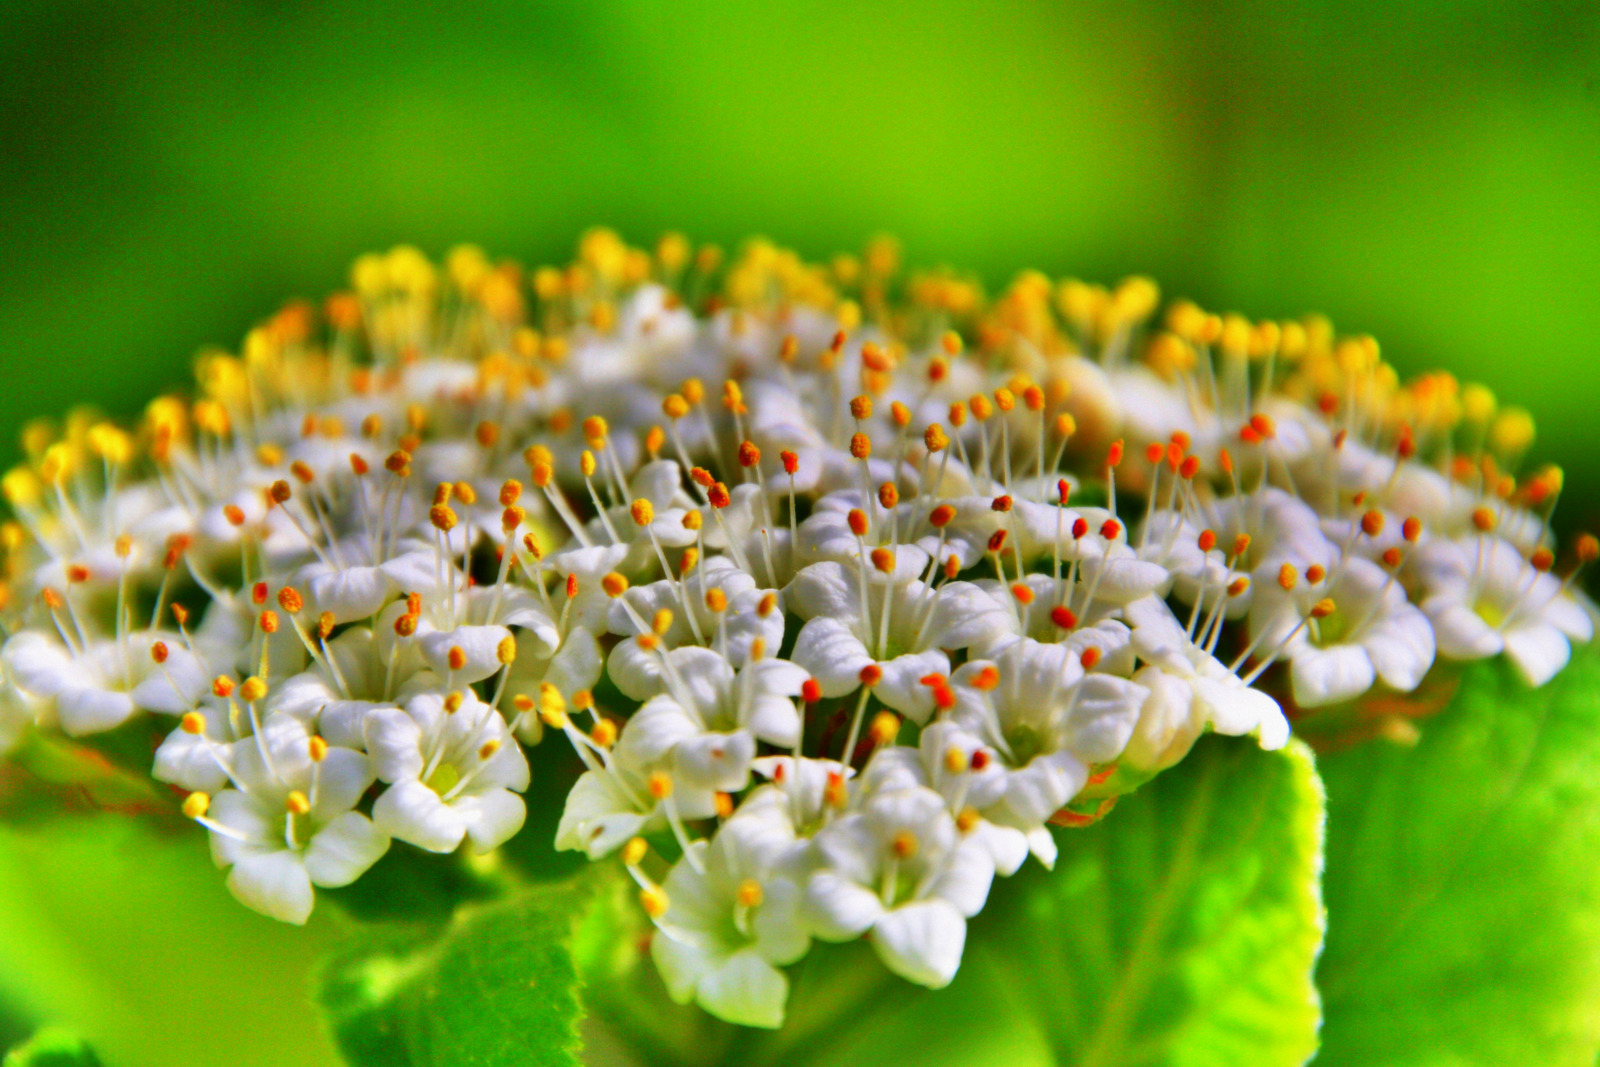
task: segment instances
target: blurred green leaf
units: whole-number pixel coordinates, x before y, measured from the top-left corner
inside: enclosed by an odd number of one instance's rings
[[[571,885],[535,888],[502,903],[464,910],[438,939],[401,927],[368,928],[325,967],[317,994],[343,1053],[354,1067],[429,1067],[434,1064],[479,1067],[577,1064],[579,1006],[571,948],[572,930],[584,893]]]
[[[1102,823],[1058,834],[1062,850],[1055,872],[1034,868],[996,885],[985,911],[971,923],[965,962],[947,991],[924,991],[889,975],[866,945],[818,946],[794,972],[788,1023],[775,1033],[722,1025],[694,1009],[674,1009],[635,946],[639,929],[622,916],[607,921],[622,944],[586,982],[591,1062],[652,1064],[897,1064],[914,1055],[919,1067],[1150,1065],[1297,1065],[1314,1052],[1320,1011],[1310,977],[1324,928],[1319,889],[1323,814],[1321,788],[1306,748],[1264,754],[1248,742],[1207,737],[1183,763],[1123,800]]]
[[[1530,691],[1502,662],[1475,665],[1464,672],[1453,706],[1424,724],[1415,749],[1369,744],[1326,756],[1320,762],[1330,800],[1326,895],[1332,924],[1318,974],[1327,1016],[1319,1065],[1528,1065],[1593,1064],[1600,1044],[1600,787],[1600,653],[1580,648],[1570,667],[1544,688]]]
[[[87,1044],[77,1037],[67,1032],[52,1028],[47,1028],[38,1032],[24,1044],[7,1052],[0,1067],[100,1067],[101,1062]]]

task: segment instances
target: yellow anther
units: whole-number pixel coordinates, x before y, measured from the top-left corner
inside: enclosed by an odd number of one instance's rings
[[[1336,611],[1336,604],[1332,598],[1323,598],[1313,605],[1310,613],[1312,618],[1320,620],[1326,618],[1331,615]]]
[[[460,690],[452,690],[443,698],[442,705],[444,711],[448,714],[452,715],[459,711],[465,700],[465,693]]]
[[[894,551],[885,547],[877,547],[870,552],[870,560],[875,569],[883,573],[890,573],[895,569],[896,559]]]
[[[622,850],[622,859],[625,866],[636,867],[642,862],[648,852],[648,844],[644,838],[635,836],[627,841]]]
[[[470,506],[477,502],[476,491],[468,482],[459,481],[454,484],[454,495],[462,504]]]
[[[429,509],[429,520],[434,527],[444,533],[448,533],[454,529],[458,521],[456,513],[447,505],[435,505]]]
[[[1478,507],[1472,512],[1471,517],[1473,524],[1479,531],[1487,533],[1493,531],[1497,524],[1497,517],[1494,511],[1487,507]]]
[[[550,462],[543,460],[537,460],[531,466],[530,479],[537,488],[544,489],[551,484],[554,474],[553,466]]]
[[[1295,566],[1290,563],[1285,563],[1279,568],[1278,583],[1284,590],[1293,590],[1297,584],[1299,575]]]
[[[541,719],[546,725],[556,728],[564,728],[567,724],[566,706],[567,702],[555,685],[549,682],[542,682],[539,687],[538,712]]]
[[[674,620],[673,612],[668,608],[662,607],[654,613],[651,624],[652,633],[663,637],[670,629]]]
[[[773,591],[767,591],[758,602],[756,610],[758,617],[767,618],[776,610],[778,602],[778,594]]]
[[[973,808],[969,806],[963,808],[957,815],[955,820],[958,831],[964,835],[970,833],[981,823],[982,819],[978,812]]]
[[[450,671],[459,671],[465,668],[467,661],[467,656],[465,650],[459,646],[451,646],[447,651],[446,663]]]
[[[869,736],[875,745],[881,747],[892,743],[899,733],[901,721],[897,715],[884,709],[876,714],[869,729]]]
[[[871,397],[866,395],[858,395],[850,401],[849,406],[852,418],[859,421],[868,419],[872,416],[873,406]]]
[[[320,763],[325,759],[329,750],[329,745],[323,737],[314,735],[308,739],[308,756],[313,763]]]
[[[951,774],[963,774],[969,769],[970,763],[967,753],[959,747],[953,745],[946,749],[943,758],[943,764],[946,771]]]
[[[656,885],[640,891],[640,902],[643,909],[650,918],[659,919],[665,914],[669,906],[667,895],[664,890]]]
[[[749,654],[749,659],[753,662],[758,662],[765,658],[767,649],[765,637],[757,636],[752,639]]]
[[[691,378],[684,381],[680,387],[680,393],[690,405],[698,405],[704,399],[704,386],[699,378]]]
[[[994,406],[987,397],[982,394],[975,394],[968,400],[968,406],[974,418],[984,422],[994,414]]]
[[[665,771],[654,771],[647,778],[647,788],[651,796],[657,800],[665,800],[673,795],[673,780]]]
[[[486,741],[478,750],[477,754],[480,761],[487,761],[493,757],[499,750],[501,746],[500,740],[492,738]]]
[[[705,602],[708,609],[715,613],[720,613],[728,607],[728,600],[724,590],[719,587],[712,587],[705,593]]]
[[[730,794],[720,791],[713,793],[713,808],[718,818],[727,819],[734,813],[734,803]]]
[[[697,531],[702,528],[704,520],[703,514],[697,510],[691,510],[685,512],[681,522],[682,526],[686,529],[692,531]]]
[[[1236,598],[1240,596],[1249,589],[1251,583],[1248,577],[1242,576],[1233,580],[1227,587],[1227,593],[1230,598]]]
[[[205,720],[201,712],[191,711],[182,716],[180,726],[184,733],[196,736],[203,734],[205,730]]]
[[[198,819],[206,815],[209,809],[211,799],[208,793],[197,791],[189,794],[182,803],[181,809],[184,816],[191,819]]]
[[[752,908],[760,906],[763,902],[764,896],[760,883],[753,879],[745,879],[739,885],[736,892],[736,900],[739,905],[746,908]]]
[[[918,840],[909,830],[903,830],[896,833],[890,841],[890,849],[895,856],[902,860],[908,859],[915,855],[918,849]]]
[[[252,676],[244,680],[239,687],[239,695],[241,699],[248,703],[260,700],[267,694],[268,690],[267,684],[259,677]]]
[[[854,433],[850,440],[849,450],[852,457],[858,460],[865,460],[870,457],[872,450],[871,440],[865,433]]]
[[[1491,425],[1489,438],[1493,448],[1502,453],[1517,455],[1527,450],[1533,443],[1535,436],[1535,426],[1533,418],[1526,410],[1519,408],[1507,408],[1500,412]]]
[[[612,571],[603,576],[601,580],[601,587],[607,596],[614,599],[623,595],[629,588],[628,579],[618,572]]]
[[[591,729],[590,736],[596,745],[602,748],[610,748],[616,741],[618,734],[618,730],[614,722],[608,719],[600,719]]]
[[[1003,387],[995,390],[994,395],[995,404],[1002,413],[1009,413],[1015,408],[1015,395],[1010,389]]]
[[[630,514],[633,521],[639,527],[649,526],[654,520],[654,507],[650,500],[643,498],[639,498],[634,500],[630,506]]]
[[[582,431],[586,442],[595,450],[603,449],[609,433],[607,421],[601,416],[595,415],[585,418],[582,424]]]
[[[508,635],[497,643],[496,650],[496,657],[498,662],[503,665],[509,665],[515,661],[517,653],[517,645],[514,637]]]
[[[310,812],[311,808],[310,802],[306,794],[298,789],[289,792],[285,799],[285,805],[288,812],[296,816],[305,816]]]
[[[663,400],[662,407],[663,412],[669,419],[676,420],[681,419],[689,413],[690,407],[684,397],[678,394],[670,394]]]
[[[582,475],[586,478],[590,478],[595,474],[597,467],[597,462],[593,453],[589,449],[584,449],[580,456],[580,468]]]

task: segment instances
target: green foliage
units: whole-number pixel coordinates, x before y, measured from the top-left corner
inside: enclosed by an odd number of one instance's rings
[[[353,1067],[513,1067],[577,1064],[579,1006],[571,945],[572,927],[585,897],[571,885],[535,888],[493,905],[464,909],[437,938],[403,927],[374,927],[364,932],[324,968],[318,995],[342,1052]]]
[[[1326,897],[1331,917],[1327,949],[1318,971],[1327,1017],[1320,1065],[1538,1065],[1594,1064],[1600,1042],[1600,808],[1600,653],[1584,648],[1568,669],[1541,690],[1530,690],[1501,662],[1466,669],[1449,710],[1425,722],[1416,748],[1368,744],[1327,756],[1320,763],[1330,801]]]
[[[7,1052],[0,1067],[100,1067],[101,1062],[87,1044],[70,1033],[52,1028],[47,1028],[40,1031],[22,1045]]]
[[[591,971],[585,998],[596,1017],[588,1028],[592,1062],[654,1064],[900,1063],[914,1049],[919,1065],[1120,1065],[1300,1065],[1314,1052],[1319,1013],[1310,973],[1322,939],[1323,915],[1316,879],[1321,866],[1322,790],[1304,747],[1269,755],[1238,739],[1207,738],[1187,761],[1125,799],[1101,824],[1057,834],[1063,851],[1054,873],[1034,868],[996,885],[987,909],[972,924],[963,967],[949,990],[929,993],[888,975],[866,945],[818,946],[795,970],[788,1024],[773,1034],[718,1024],[692,1009],[670,1010],[648,963],[624,946]]]

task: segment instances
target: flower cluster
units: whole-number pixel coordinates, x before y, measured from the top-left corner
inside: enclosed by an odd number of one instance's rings
[[[1572,576],[1598,549],[1584,536],[1560,569],[1547,523],[1562,484],[1558,469],[1521,469],[1534,432],[1527,415],[1441,373],[1402,383],[1369,338],[1337,338],[1325,320],[1254,322],[1160,299],[1148,279],[1105,288],[1025,274],[997,296],[950,272],[902,275],[892,243],[818,267],[760,241],[731,261],[670,235],[651,254],[595,230],[570,267],[527,272],[464,247],[438,268],[412,249],[364,258],[323,309],[293,304],[249,334],[240,353],[202,356],[194,396],[158,398],[132,430],[88,415],[26,433],[27,463],[8,474],[0,744],[51,730],[72,737],[154,729],[153,778],[178,790],[240,901],[288,923],[306,921],[316,888],[352,883],[398,840],[435,853],[492,851],[523,827],[528,745],[568,743],[578,758],[555,846],[622,862],[656,928],[650,950],[671,995],[741,1024],[779,1025],[791,965],[813,942],[863,937],[895,973],[932,988],[950,982],[994,877],[1056,859],[1055,827],[1085,826],[1212,731],[1283,747],[1293,718],[1370,692],[1412,693],[1439,661],[1505,656],[1532,686],[1546,683],[1594,628]]]

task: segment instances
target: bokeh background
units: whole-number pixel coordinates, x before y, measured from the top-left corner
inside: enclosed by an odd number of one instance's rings
[[[1072,4],[896,2],[394,4],[365,0],[6,0],[0,15],[0,458],[12,462],[23,421],[85,403],[131,415],[159,388],[182,380],[200,346],[227,343],[288,296],[315,297],[340,284],[355,254],[405,241],[435,253],[464,240],[532,264],[564,258],[581,228],[603,222],[642,242],[669,228],[730,245],[755,232],[819,257],[891,231],[914,263],[972,268],[996,286],[1025,266],[1107,282],[1140,271],[1209,307],[1274,317],[1321,309],[1344,330],[1374,333],[1402,370],[1446,367],[1532,409],[1540,424],[1538,455],[1568,469],[1561,526],[1600,525],[1600,451],[1594,440],[1600,359],[1600,4],[1447,0]],[[332,1056],[303,992],[306,967],[339,932],[327,915],[289,932],[232,905],[192,836],[169,841],[103,818],[64,838],[27,825],[0,826],[0,1047],[43,1017],[64,1020],[97,1041],[109,1063],[322,1063]]]

